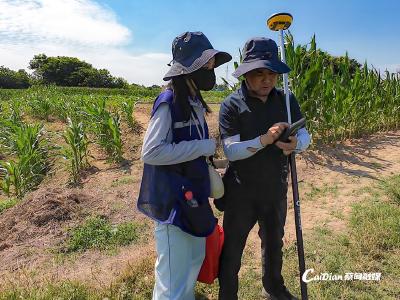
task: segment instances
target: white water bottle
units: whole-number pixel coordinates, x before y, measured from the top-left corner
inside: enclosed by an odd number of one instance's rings
[[[189,190],[185,192],[184,196],[187,202],[187,203],[189,206],[194,208],[199,206],[198,202],[197,201],[193,196],[193,192]]]

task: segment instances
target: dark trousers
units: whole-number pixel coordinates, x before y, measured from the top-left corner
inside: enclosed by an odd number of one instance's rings
[[[268,292],[276,292],[283,288],[284,282],[281,272],[282,266],[282,249],[287,207],[287,179],[274,183],[268,182],[262,185],[244,186],[236,183],[228,185],[225,201],[225,210],[223,224],[225,235],[224,247],[221,256],[219,279],[220,288],[219,295],[219,300],[233,300],[237,299],[238,285],[238,275],[241,265],[241,259],[248,235],[250,231],[258,221],[259,227],[259,236],[261,240],[262,260],[262,281],[264,289]]]

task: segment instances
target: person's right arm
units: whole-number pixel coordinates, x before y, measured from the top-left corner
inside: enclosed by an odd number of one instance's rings
[[[274,142],[288,125],[287,123],[276,123],[264,134],[250,140],[241,141],[239,126],[239,114],[234,107],[230,107],[223,102],[220,109],[219,121],[220,131],[224,152],[229,161],[233,161],[245,159],[250,157],[268,145]]]
[[[192,160],[202,156],[210,156],[214,154],[216,146],[215,141],[211,139],[184,141],[177,143],[172,143],[171,121],[172,122],[169,106],[167,103],[163,103],[158,108],[151,119],[147,128],[144,140],[141,154],[141,158],[144,163],[152,165],[168,165],[175,164]]]

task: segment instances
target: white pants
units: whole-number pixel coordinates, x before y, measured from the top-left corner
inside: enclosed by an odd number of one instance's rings
[[[197,280],[198,274],[205,256],[205,238],[195,237],[182,231],[181,229],[173,225],[157,224],[155,230],[155,236],[157,252],[157,259],[155,265],[155,284],[153,292],[153,300],[194,300],[194,288]]]

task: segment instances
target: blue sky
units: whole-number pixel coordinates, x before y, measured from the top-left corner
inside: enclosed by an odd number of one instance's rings
[[[230,52],[235,58],[246,40],[253,36],[265,36],[277,39],[277,34],[268,30],[265,24],[266,19],[275,12],[286,11],[293,15],[294,21],[290,29],[294,36],[296,43],[304,44],[309,42],[312,35],[316,34],[318,47],[335,55],[343,55],[347,50],[351,57],[380,69],[400,70],[400,24],[398,20],[400,11],[400,1],[390,0],[373,1],[363,0],[308,1],[290,0],[255,0],[251,1],[205,0],[155,0],[149,1],[127,0],[26,0],[22,1],[0,0],[0,64],[13,68],[27,68],[28,62],[35,54],[44,52],[49,55],[67,55],[76,56],[100,68],[108,68],[114,75],[126,77],[128,81],[149,85],[162,83],[162,76],[168,68],[166,64],[171,58],[171,42],[175,36],[185,31],[203,31],[209,38],[215,48]],[[226,68],[222,66],[218,72],[219,76],[225,76]],[[232,72],[232,64],[228,64],[228,73]]]

